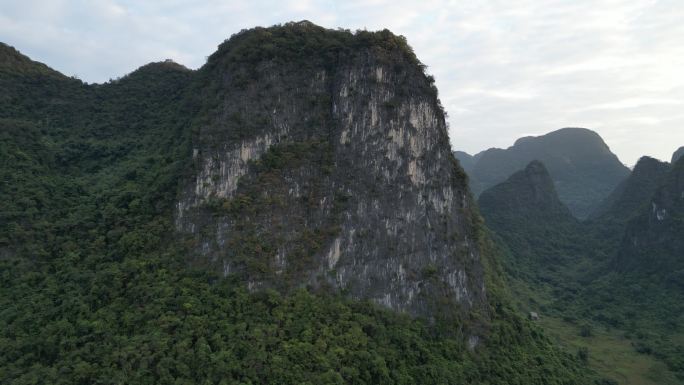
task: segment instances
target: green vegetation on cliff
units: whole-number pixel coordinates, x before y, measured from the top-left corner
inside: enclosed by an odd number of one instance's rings
[[[490,263],[488,316],[477,348],[469,350],[462,322],[456,319],[429,321],[407,317],[366,302],[355,302],[323,289],[317,291],[302,289],[285,295],[270,291],[247,292],[243,282],[223,278],[188,264],[188,240],[174,231],[173,212],[180,181],[192,162],[191,140],[194,127],[202,121],[205,94],[196,89],[200,74],[171,63],[152,63],[119,80],[101,85],[87,85],[52,72],[22,56],[11,62],[12,70],[0,73],[0,202],[0,382],[16,384],[156,384],[247,384],[268,383],[297,384],[461,384],[587,384],[586,371],[579,359],[559,351],[535,326],[517,316],[508,304],[494,259]],[[387,32],[350,34],[293,24],[287,26],[243,32],[235,40],[244,56],[263,50],[262,33],[288,36],[293,31],[324,43],[332,35],[383,49],[387,45],[406,43]],[[277,177],[283,163],[327,161],[323,155],[313,159],[302,151],[325,155],[325,148],[316,143],[308,147],[275,149],[257,165],[256,180],[245,180],[245,205],[232,202],[220,209],[246,215],[269,203],[249,188],[261,178]],[[231,40],[221,48],[231,51]]]

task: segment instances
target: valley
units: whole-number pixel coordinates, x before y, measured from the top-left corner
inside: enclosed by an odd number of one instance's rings
[[[680,225],[681,207],[682,162],[671,164],[643,156],[628,177],[622,181],[586,221],[577,220],[559,199],[554,186],[558,184],[540,161],[533,161],[522,171],[515,173],[504,182],[484,191],[479,197],[479,204],[486,223],[503,249],[504,263],[517,307],[525,314],[539,313],[539,323],[556,341],[587,361],[589,365],[606,379],[616,383],[661,384],[678,384],[682,382],[682,325],[681,250],[677,245],[682,233]],[[675,198],[667,198],[668,207],[659,211],[659,203],[671,195],[674,188]],[[640,247],[642,242],[649,242],[647,247]]]

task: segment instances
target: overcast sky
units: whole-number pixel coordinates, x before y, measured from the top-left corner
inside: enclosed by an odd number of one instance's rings
[[[223,40],[242,29],[306,19],[325,27],[376,30],[387,28],[406,37],[437,82],[441,99],[449,115],[452,148],[474,153],[489,147],[508,147],[520,136],[536,135],[567,126],[586,127],[597,131],[625,164],[632,166],[642,154],[669,161],[672,152],[684,143],[684,1],[596,0],[548,1],[537,0],[463,1],[348,0],[344,1],[281,0],[272,1],[100,0],[0,0],[0,40],[68,75],[75,75],[87,82],[101,82],[124,75],[146,63],[170,58],[191,68],[198,68]]]

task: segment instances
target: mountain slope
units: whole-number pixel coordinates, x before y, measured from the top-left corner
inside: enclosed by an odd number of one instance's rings
[[[476,162],[478,158],[471,155],[465,152],[461,151],[454,151],[453,153],[455,158],[457,159],[462,167],[466,173],[470,173]]]
[[[630,384],[681,384],[684,367],[681,324],[682,300],[681,229],[678,225],[678,194],[683,190],[677,172],[667,164],[644,156],[627,180],[621,184],[606,202],[607,208],[598,218],[579,223],[564,208],[555,195],[552,182],[540,163],[534,162],[524,170],[513,174],[508,180],[482,193],[478,202],[487,225],[494,231],[516,301],[522,310],[539,314],[541,323],[551,336],[570,349],[587,350],[590,366],[603,375]]]
[[[483,192],[478,201],[487,226],[497,234],[508,248],[510,256],[503,260],[509,271],[516,276],[520,276],[532,281],[551,280],[557,282],[561,279],[551,276],[563,271],[563,265],[577,263],[579,250],[579,223],[557,196],[553,182],[544,165],[538,161],[532,161],[525,169],[514,173],[505,181]]]
[[[604,201],[603,211],[590,221],[577,222],[557,199],[549,176],[538,161],[531,163],[525,170],[515,173],[506,181],[481,193],[479,203],[487,224],[495,233],[503,251],[504,264],[520,309],[541,314],[541,324],[565,346],[590,352],[601,351],[601,358],[590,361],[592,367],[607,377],[620,379],[628,383],[680,384],[683,369],[681,337],[682,291],[682,235],[684,231],[679,224],[681,193],[681,164],[674,166],[643,156],[630,176]]]
[[[684,225],[684,160],[680,158],[672,167],[653,195],[648,206],[640,208],[637,216],[628,223],[625,237],[618,254],[617,264],[621,271],[639,274],[647,274],[658,272],[658,276],[666,281],[684,288],[681,284],[684,276]]]
[[[595,219],[599,218],[604,221],[610,219],[625,222],[640,209],[640,207],[648,203],[648,202],[663,181],[670,169],[670,164],[645,156],[638,161],[629,177],[619,184],[616,188],[597,208],[590,216]]]
[[[18,51],[14,48],[4,43],[0,42],[0,72],[4,77],[9,75],[30,76],[44,76],[49,77],[64,78],[65,76],[50,68],[45,64],[33,61],[29,58]]]
[[[671,163],[674,164],[683,156],[684,156],[684,146],[682,146],[674,152],[671,159]]]
[[[592,208],[600,202],[612,191],[614,187],[628,175],[630,171],[617,158],[599,136],[595,132],[581,128],[565,128],[537,137],[527,137],[518,139],[515,144],[507,149],[492,148],[475,155],[478,159],[469,174],[472,191],[477,194],[494,185],[503,181],[514,172],[523,168],[531,161],[536,159],[544,163],[553,179],[561,201],[565,203],[574,215],[582,220],[590,214]]]
[[[443,115],[433,85],[403,39],[388,33],[330,31],[304,22],[244,31],[223,44],[202,69],[192,72],[171,63],[150,64],[115,82],[91,86],[63,76],[47,77],[30,69],[0,75],[1,93],[14,101],[0,104],[2,195],[0,253],[0,383],[356,383],[361,384],[464,383],[577,384],[589,382],[588,373],[575,358],[559,350],[535,327],[522,319],[510,308],[494,253],[472,203],[463,174],[449,152]],[[411,318],[385,307],[407,311],[425,318]],[[277,265],[283,247],[286,266]]]
[[[623,195],[609,212],[592,224],[588,224],[588,231],[602,229],[603,233],[593,235],[595,249],[606,248],[606,243],[612,250],[611,258],[598,271],[600,278],[589,284],[572,307],[577,311],[592,314],[594,319],[602,323],[625,330],[627,335],[637,335],[632,345],[639,354],[648,354],[667,365],[658,372],[660,383],[680,384],[684,378],[684,353],[682,319],[684,312],[684,258],[684,250],[682,218],[684,211],[684,162],[681,158],[675,165],[670,165],[643,157],[641,170],[635,169],[630,179],[630,188],[625,188]],[[643,176],[645,169],[650,169],[651,175]],[[648,179],[652,185],[643,185]],[[640,204],[633,204],[646,197]]]

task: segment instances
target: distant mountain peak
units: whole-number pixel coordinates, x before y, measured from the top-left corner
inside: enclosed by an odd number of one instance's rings
[[[521,145],[535,140],[539,138],[572,138],[576,140],[580,139],[584,140],[593,141],[597,140],[603,143],[603,141],[599,134],[592,130],[586,128],[576,127],[565,127],[542,135],[521,137],[515,141],[513,146]]]
[[[654,167],[656,167],[665,163],[657,159],[647,156],[642,156],[637,162],[633,170],[633,173],[642,173],[647,172]]]
[[[165,59],[167,60],[156,62],[152,62],[144,65],[138,68],[132,72],[122,77],[121,79],[133,78],[150,74],[161,73],[184,72],[192,72],[192,70],[188,68],[183,65],[178,63],[171,59]]]
[[[586,218],[594,207],[606,197],[629,173],[629,169],[625,167],[596,132],[585,128],[567,127],[539,136],[529,136],[518,139],[513,146],[506,149],[491,148],[470,158],[470,165],[464,167],[470,178],[472,190],[476,194],[503,181],[516,171],[523,168],[535,159],[543,163],[555,185],[559,198],[571,211],[577,217],[581,219]],[[455,156],[464,163],[465,157],[456,152]]]
[[[3,73],[15,75],[40,75],[66,77],[42,63],[31,60],[30,58],[24,55],[13,47],[4,43],[0,42],[0,73]]]
[[[476,161],[476,159],[471,155],[463,151],[454,151],[453,153],[454,157],[458,160],[461,166],[466,173],[470,173],[470,172]]]
[[[684,161],[681,157],[674,165],[660,162],[667,166],[667,171],[661,173],[658,179],[650,182],[652,194],[644,199],[637,212],[631,217],[626,230],[616,264],[620,270],[637,272],[652,271],[659,271],[664,275],[670,275],[669,280],[682,288],[681,279],[684,266],[681,250],[684,250],[684,223],[681,219],[684,215]]]
[[[674,164],[683,156],[684,156],[684,146],[680,147],[673,153],[671,160],[671,163]]]
[[[558,255],[547,255],[541,251],[549,248],[552,243],[557,241],[575,243],[565,236],[575,234],[576,227],[579,223],[572,215],[569,210],[559,199],[550,175],[543,163],[535,159],[527,165],[524,169],[514,173],[505,181],[484,191],[480,196],[478,202],[483,216],[489,228],[505,239],[506,244],[516,250],[526,250],[516,254],[516,258],[523,260],[536,260],[534,266],[541,267],[537,262],[553,260],[558,261],[565,257]],[[526,264],[516,264],[518,269]],[[549,238],[550,234],[562,234],[558,236],[554,235]]]
[[[524,169],[513,174],[505,181],[483,192],[480,197],[479,202],[483,212],[495,212],[499,214],[506,212],[526,212],[528,216],[537,213],[550,213],[571,216],[570,212],[559,199],[551,176],[542,162],[534,159]]]
[[[671,168],[669,164],[647,156],[643,156],[638,161],[628,178],[619,184],[616,188],[597,208],[592,214],[592,218],[603,219],[611,218],[623,222],[630,218],[642,206],[646,205],[658,186],[660,185]]]

